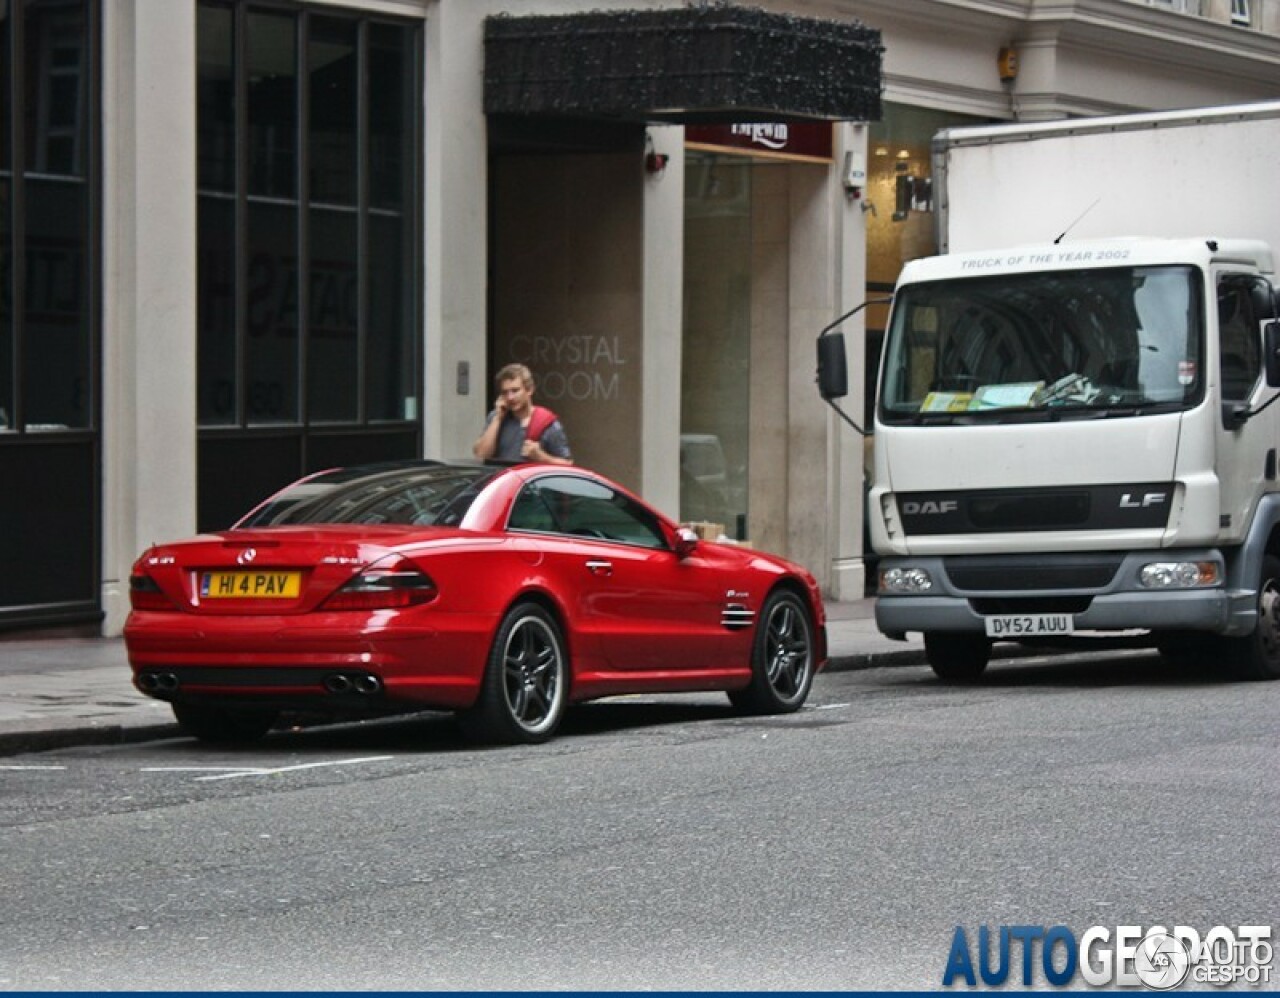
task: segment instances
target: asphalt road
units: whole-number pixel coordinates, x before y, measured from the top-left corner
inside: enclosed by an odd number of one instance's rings
[[[824,675],[804,712],[783,718],[739,719],[720,696],[635,698],[578,707],[558,740],[546,746],[480,750],[465,743],[445,716],[283,733],[248,751],[216,750],[182,738],[139,745],[71,749],[0,759],[0,989],[669,989],[938,989],[956,926],[1069,925],[1077,934],[1092,925],[1277,925],[1280,905],[1280,796],[1275,789],[1280,684],[1225,684],[1168,670],[1151,654],[996,664],[979,687],[945,687],[924,667]]]

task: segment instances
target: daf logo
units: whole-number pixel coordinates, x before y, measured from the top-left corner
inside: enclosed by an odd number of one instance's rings
[[[1168,494],[1161,492],[1156,493],[1146,493],[1136,498],[1130,493],[1125,493],[1120,497],[1119,504],[1120,508],[1147,508],[1165,502]]]
[[[959,503],[954,500],[943,500],[939,501],[928,500],[924,501],[908,501],[903,503],[903,515],[940,515],[957,512]]]
[[[256,557],[256,550],[250,547],[243,550],[238,554],[237,559],[238,564],[243,565],[251,563]]]

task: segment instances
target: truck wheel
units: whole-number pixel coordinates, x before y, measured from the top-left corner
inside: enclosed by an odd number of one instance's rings
[[[1263,557],[1258,593],[1257,616],[1254,633],[1249,636],[1225,640],[1228,660],[1237,676],[1246,680],[1280,680],[1280,558],[1269,554]]]
[[[1154,646],[1162,658],[1168,665],[1178,668],[1188,668],[1202,664],[1206,659],[1211,660],[1217,657],[1214,636],[1188,631],[1169,631],[1156,634]]]
[[[924,638],[927,659],[935,674],[944,681],[958,683],[972,682],[978,679],[987,666],[990,655],[990,641],[983,635],[963,633],[925,633]]]

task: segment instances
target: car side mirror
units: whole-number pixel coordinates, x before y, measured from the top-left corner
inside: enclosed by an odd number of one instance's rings
[[[1280,322],[1272,321],[1267,323],[1264,328],[1263,344],[1264,352],[1264,365],[1266,382],[1269,387],[1280,387]]]
[[[675,535],[674,550],[677,558],[683,560],[692,554],[696,548],[699,540],[697,533],[689,527],[681,526],[676,529]]]
[[[845,345],[843,334],[835,332],[826,332],[817,338],[817,381],[821,398],[826,401],[845,397],[848,393],[848,372]]]

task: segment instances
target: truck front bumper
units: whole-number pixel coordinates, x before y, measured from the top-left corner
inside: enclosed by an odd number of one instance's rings
[[[1154,561],[1187,560],[1215,560],[1222,566],[1222,553],[1214,550],[1107,553],[1098,559],[1115,562],[1110,580],[1083,588],[1055,585],[1056,580],[1080,576],[1081,556],[1048,554],[969,557],[886,558],[879,564],[881,574],[896,567],[927,571],[932,584],[928,591],[906,594],[878,591],[876,610],[877,627],[887,635],[900,635],[909,632],[985,632],[985,617],[997,614],[1070,613],[1075,631],[1190,630],[1240,637],[1253,631],[1256,613],[1256,593],[1226,589],[1225,585],[1188,589],[1151,589],[1138,584],[1141,567]],[[957,585],[957,577],[971,581],[968,586]]]

